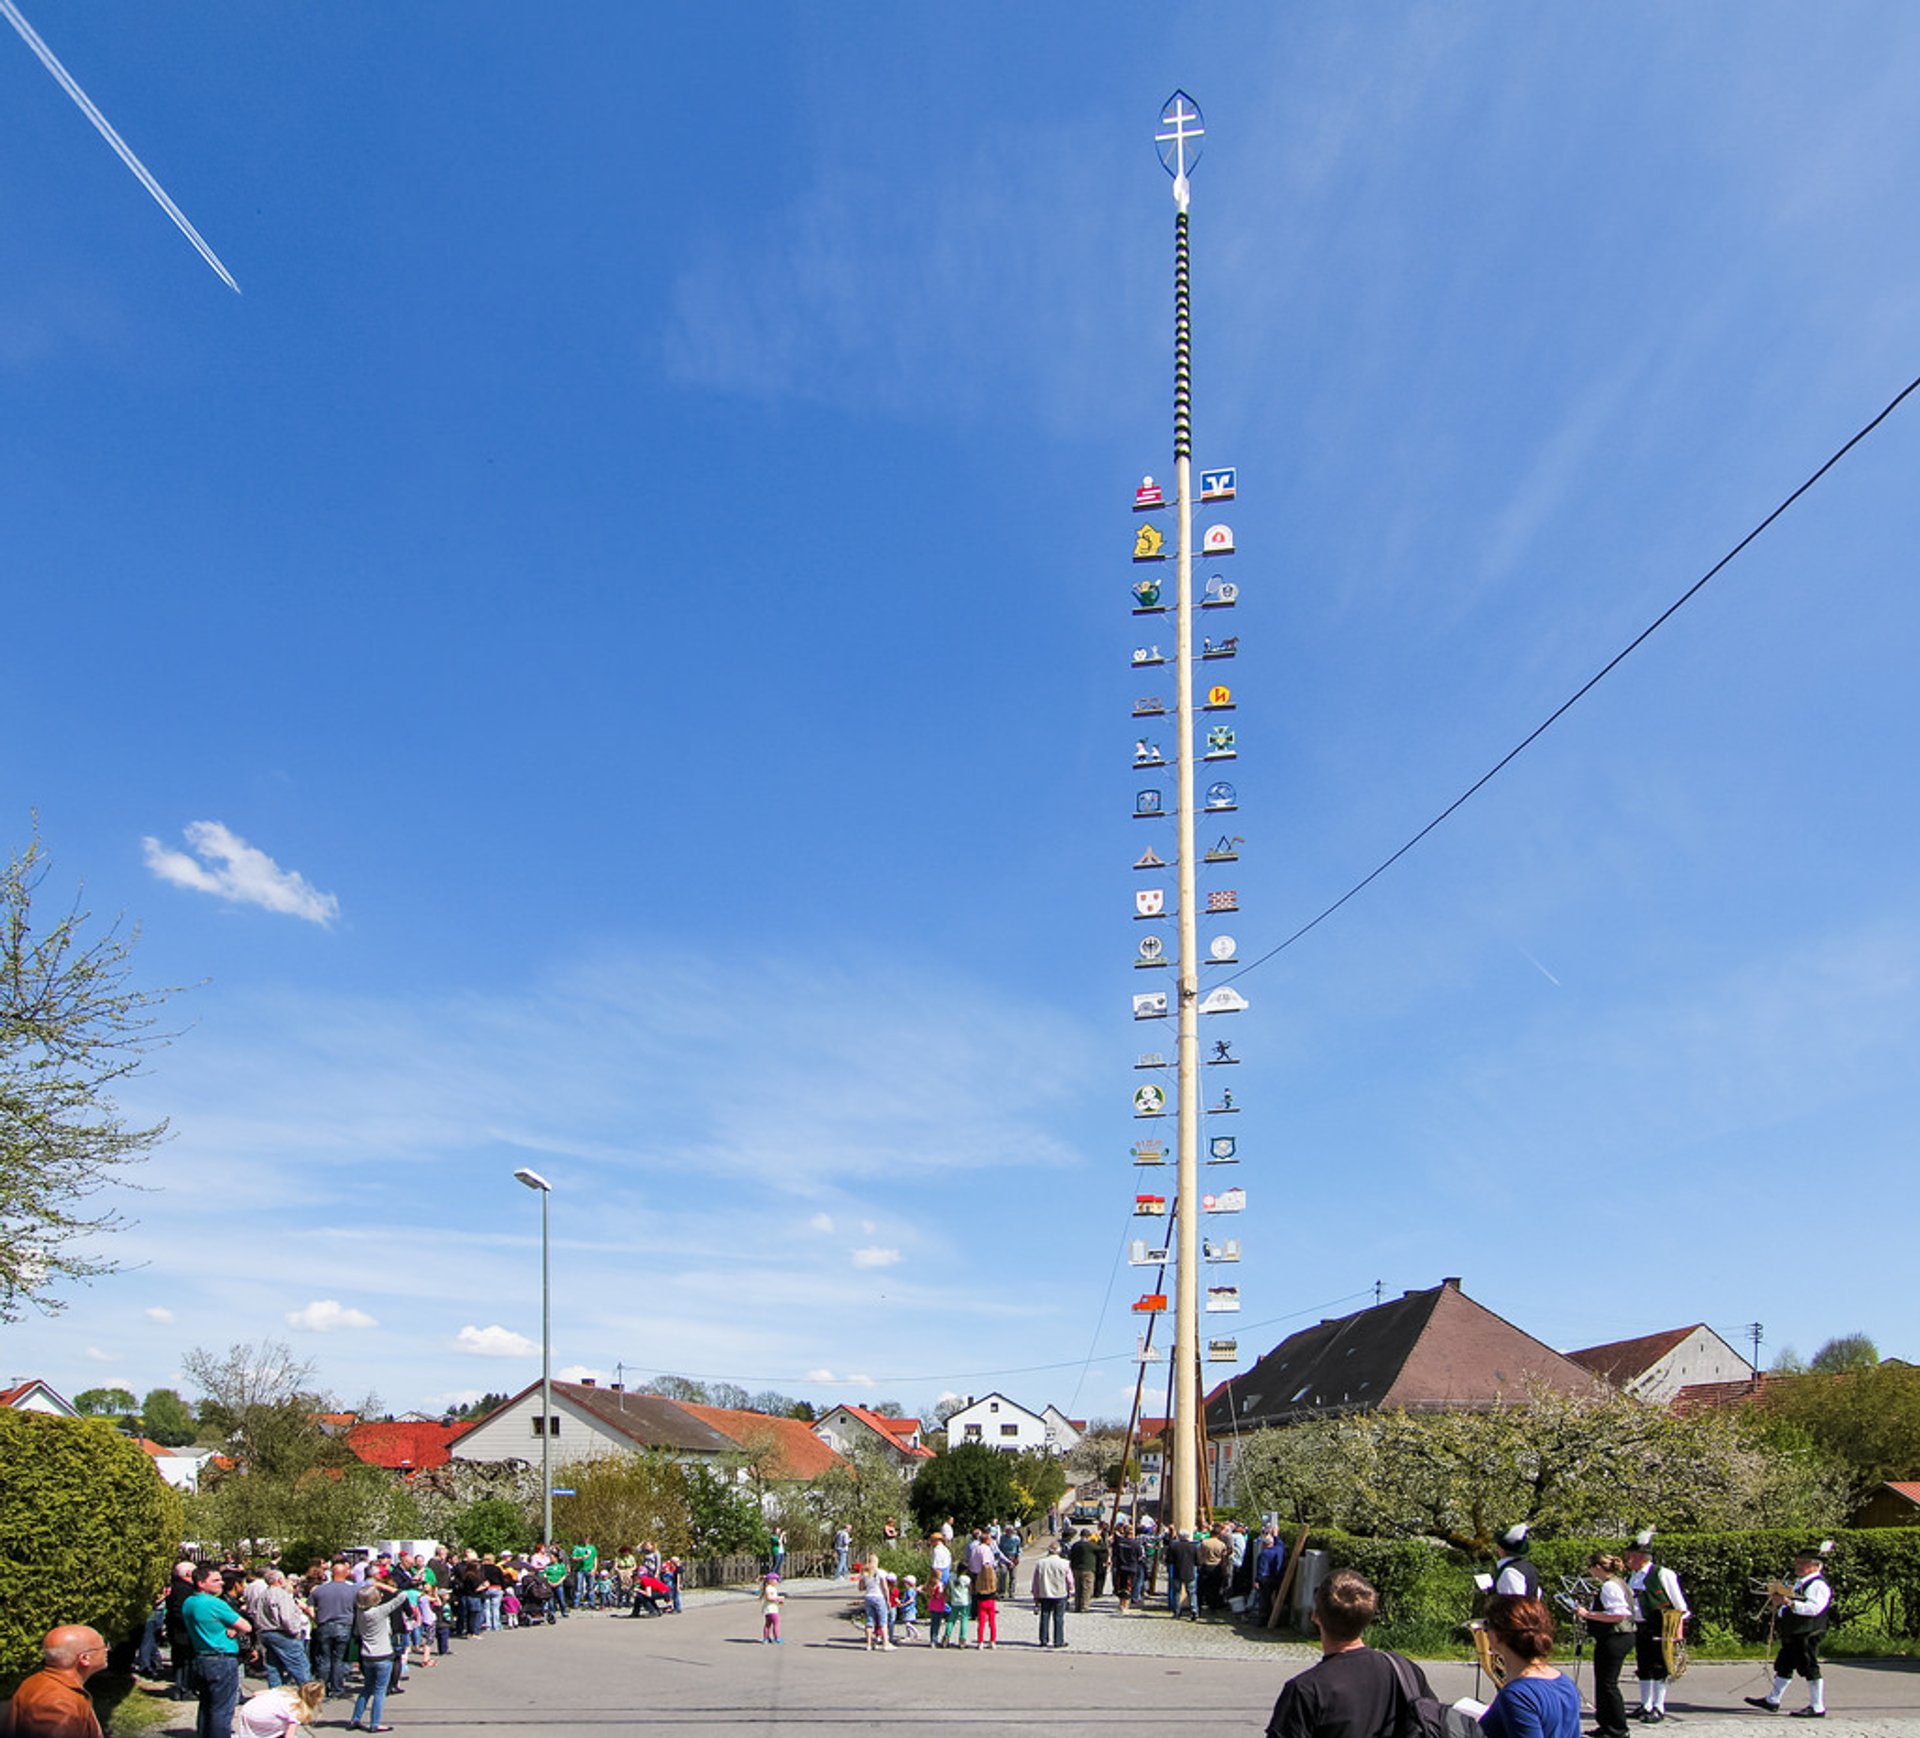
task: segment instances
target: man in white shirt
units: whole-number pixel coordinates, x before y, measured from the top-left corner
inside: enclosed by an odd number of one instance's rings
[[[1809,1704],[1793,1713],[1798,1717],[1825,1717],[1824,1684],[1817,1647],[1830,1622],[1832,1590],[1824,1575],[1824,1552],[1831,1547],[1826,1544],[1797,1554],[1794,1561],[1794,1578],[1785,1600],[1776,1599],[1776,1627],[1781,1646],[1774,1662],[1774,1680],[1769,1696],[1744,1698],[1750,1706],[1776,1713],[1795,1673],[1809,1680]]]
[[[1635,1718],[1657,1724],[1665,1719],[1669,1674],[1663,1646],[1665,1613],[1670,1610],[1679,1612],[1683,1622],[1691,1614],[1675,1571],[1656,1563],[1652,1554],[1650,1530],[1637,1536],[1625,1555],[1629,1571],[1628,1589],[1633,1605],[1636,1671],[1641,1703]]]
[[[1540,1583],[1537,1570],[1528,1556],[1528,1523],[1519,1523],[1498,1535],[1496,1541],[1500,1553],[1496,1563],[1491,1591],[1498,1594],[1518,1595],[1536,1599],[1540,1597]]]

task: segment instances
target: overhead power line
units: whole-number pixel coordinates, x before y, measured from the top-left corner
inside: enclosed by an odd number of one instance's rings
[[[1220,981],[1228,983],[1248,974],[1298,942],[1365,889],[1454,814],[1560,720],[1751,545],[1891,415],[1920,385],[1920,376],[1911,381],[1612,658],[1473,783],[1361,879],[1286,938]]]

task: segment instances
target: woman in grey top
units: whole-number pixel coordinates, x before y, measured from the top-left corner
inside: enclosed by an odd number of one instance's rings
[[[362,1714],[371,1714],[364,1729],[381,1732],[393,1730],[382,1722],[384,1702],[395,1660],[391,1621],[392,1613],[407,1600],[407,1595],[384,1581],[363,1586],[356,1597],[355,1630],[359,1645],[363,1683],[347,1726],[351,1729],[362,1729]]]

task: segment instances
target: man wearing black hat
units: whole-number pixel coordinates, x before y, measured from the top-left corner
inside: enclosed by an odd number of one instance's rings
[[[1805,1677],[1809,1685],[1809,1704],[1793,1713],[1798,1717],[1825,1717],[1824,1688],[1818,1645],[1830,1622],[1832,1589],[1824,1574],[1824,1554],[1830,1547],[1829,1543],[1795,1554],[1794,1581],[1784,1597],[1773,1597],[1780,1647],[1774,1663],[1774,1682],[1769,1696],[1744,1698],[1750,1706],[1776,1713],[1795,1672]]]
[[[1528,1524],[1520,1523],[1497,1536],[1496,1543],[1500,1550],[1493,1577],[1492,1593],[1507,1595],[1519,1595],[1532,1599],[1540,1598],[1540,1579],[1536,1568],[1528,1556]]]
[[[1635,1718],[1655,1724],[1665,1719],[1669,1675],[1664,1646],[1665,1613],[1679,1611],[1682,1620],[1691,1615],[1677,1576],[1671,1569],[1656,1563],[1652,1549],[1652,1530],[1640,1532],[1627,1549],[1626,1559],[1629,1571],[1628,1590],[1633,1603],[1636,1668],[1641,1704]]]

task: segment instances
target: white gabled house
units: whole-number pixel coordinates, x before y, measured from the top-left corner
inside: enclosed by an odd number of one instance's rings
[[[1651,1404],[1666,1405],[1686,1386],[1752,1381],[1754,1371],[1745,1356],[1704,1323],[1569,1352],[1571,1360],[1624,1392]]]
[[[48,1384],[38,1379],[26,1379],[0,1391],[0,1407],[15,1410],[40,1412],[67,1418],[78,1418],[78,1411]]]
[[[861,1442],[878,1446],[894,1466],[912,1477],[934,1454],[922,1443],[920,1421],[916,1418],[892,1418],[855,1405],[838,1404],[823,1414],[812,1425],[813,1434],[839,1455],[850,1455]]]
[[[945,1421],[948,1448],[969,1442],[1008,1452],[1044,1450],[1063,1457],[1077,1445],[1084,1430],[1084,1421],[1077,1424],[1051,1405],[1038,1413],[998,1393],[970,1400]]]
[[[542,1414],[540,1382],[535,1382],[446,1444],[451,1458],[470,1462],[540,1461],[543,1439],[551,1442],[551,1461],[556,1465],[632,1453],[641,1449],[664,1450],[687,1462],[711,1462],[736,1451],[738,1444],[672,1401],[593,1382],[551,1382],[552,1412]]]

